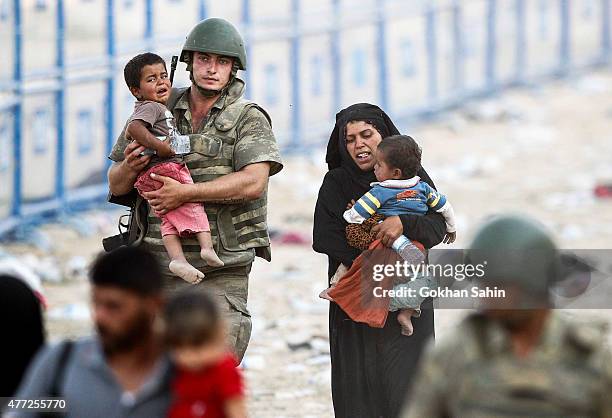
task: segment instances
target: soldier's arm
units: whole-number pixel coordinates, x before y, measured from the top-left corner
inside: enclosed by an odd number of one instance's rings
[[[220,177],[212,181],[196,185],[188,196],[189,201],[195,200],[222,203],[241,203],[246,201],[255,200],[263,196],[267,188],[269,176],[276,174],[281,168],[279,151],[269,122],[260,109],[253,107],[248,110],[238,124],[237,129],[238,138],[234,147],[232,162],[235,172]]]
[[[603,418],[612,418],[612,398],[610,394],[612,391],[612,353],[610,349],[605,342],[602,341],[601,345],[606,344],[604,347],[600,347],[599,350],[601,354],[598,359],[599,360],[595,366],[595,369],[600,369],[602,372],[602,379],[599,394],[599,411],[598,415]],[[607,331],[604,336],[607,340]]]
[[[170,177],[155,176],[154,178],[163,183],[162,187],[154,191],[144,192],[143,196],[154,210],[162,214],[166,213],[186,202],[210,202],[230,204],[237,204],[257,199],[263,195],[267,186],[270,167],[267,162],[248,165],[238,172],[230,173],[208,182],[191,184],[182,184]]]
[[[237,172],[227,174],[209,182],[190,185],[185,190],[185,194],[184,201],[188,201],[224,203],[242,203],[248,201],[255,200],[263,196],[267,188],[270,169],[270,164],[267,162],[249,164]]]

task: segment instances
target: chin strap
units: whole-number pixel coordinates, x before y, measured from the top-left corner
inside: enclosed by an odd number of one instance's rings
[[[238,65],[235,59],[234,61],[230,78],[228,82],[222,89],[218,90],[206,89],[197,84],[193,76],[193,71],[190,65],[187,68],[190,74],[190,80],[193,84],[203,96],[208,98],[217,96],[225,93],[236,77],[238,69]]]

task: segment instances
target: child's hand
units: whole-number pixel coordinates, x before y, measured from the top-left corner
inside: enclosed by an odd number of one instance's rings
[[[456,232],[447,232],[445,235],[444,239],[443,237],[443,243],[450,244],[454,242],[456,238]]]
[[[348,210],[352,208],[356,202],[353,199],[347,204],[346,209]]]
[[[170,145],[168,142],[161,142],[158,147],[158,148],[157,152],[159,157],[163,158],[167,158],[175,155],[175,154]]]

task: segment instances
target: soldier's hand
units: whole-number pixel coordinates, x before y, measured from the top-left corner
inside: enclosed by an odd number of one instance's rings
[[[376,233],[376,238],[381,240],[382,244],[388,247],[390,247],[393,243],[403,232],[403,225],[399,217],[400,216],[390,216],[380,223],[371,228],[371,232]]]
[[[143,170],[149,163],[151,159],[151,156],[142,156],[140,155],[146,148],[134,141],[128,144],[124,151],[124,157],[125,155],[124,163],[127,168],[131,171],[136,174]]]
[[[148,192],[144,192],[143,196],[154,210],[159,214],[164,214],[171,210],[177,208],[186,201],[183,200],[184,192],[184,188],[189,186],[177,181],[169,177],[162,176],[157,174],[151,173],[151,177],[155,180],[163,183],[162,187],[154,191]]]

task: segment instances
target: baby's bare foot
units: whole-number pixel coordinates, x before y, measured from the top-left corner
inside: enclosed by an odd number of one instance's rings
[[[173,273],[189,283],[194,284],[201,282],[205,275],[187,262],[182,260],[172,260],[169,265],[169,270]]]
[[[332,289],[330,288],[323,290],[319,295],[320,298],[328,300],[332,302],[334,302],[333,298],[330,296],[329,295],[328,291]]]
[[[411,320],[412,314],[412,310],[401,310],[398,314],[397,319],[401,327],[401,334],[407,336],[411,336],[414,330],[413,325]]]
[[[200,254],[201,258],[205,261],[206,261],[207,265],[211,267],[220,267],[224,266],[224,262],[219,258],[213,249],[206,248],[202,248]]]

